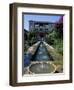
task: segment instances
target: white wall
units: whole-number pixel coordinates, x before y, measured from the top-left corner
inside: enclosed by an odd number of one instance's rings
[[[50,85],[35,86],[18,87],[13,87],[9,86],[8,82],[9,84],[9,3],[16,2],[32,3],[38,3],[49,4],[64,5],[72,5],[74,10],[74,0],[0,0],[0,90],[7,90],[5,89],[10,90],[34,90],[32,89],[40,90],[38,89],[47,90],[60,90],[58,89],[62,90],[66,90],[64,89],[69,90],[73,90],[74,86],[73,84],[74,84],[74,80],[73,79],[73,83],[70,84],[64,84]],[[74,66],[73,67],[74,69]]]

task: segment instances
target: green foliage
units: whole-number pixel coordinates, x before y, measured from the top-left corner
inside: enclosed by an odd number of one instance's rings
[[[24,51],[26,54],[27,49],[35,43],[36,43],[37,39],[36,41],[36,35],[35,31],[29,31],[28,33],[24,34],[25,37],[28,36],[26,37],[28,38],[24,38]]]
[[[46,42],[54,47],[59,53],[63,55],[63,35],[60,30],[61,29],[57,29],[56,26],[52,31],[51,33],[50,30],[46,37]]]
[[[28,41],[30,46],[34,44],[36,41],[36,33],[34,31],[30,31],[28,34]]]

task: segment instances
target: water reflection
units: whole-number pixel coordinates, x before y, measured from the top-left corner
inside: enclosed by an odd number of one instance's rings
[[[43,43],[41,43],[38,49],[34,58],[34,61],[37,61],[35,60],[40,61],[47,61],[51,59],[50,56],[49,56],[47,51],[46,48]]]
[[[50,73],[54,71],[54,67],[50,64],[44,63],[39,63],[31,65],[30,70],[31,72],[36,74],[43,73]]]

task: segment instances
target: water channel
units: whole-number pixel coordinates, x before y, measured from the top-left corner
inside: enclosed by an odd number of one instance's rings
[[[54,71],[54,66],[51,64],[46,62],[49,61],[53,60],[52,56],[49,54],[43,42],[41,42],[34,56],[33,61],[38,61],[39,63],[32,64],[29,68],[31,72],[37,74],[46,73],[50,73]]]
[[[42,43],[44,42],[41,42],[34,56],[33,61],[46,61],[53,60],[52,56],[49,54],[44,44]]]
[[[52,64],[48,63],[48,62],[53,60],[52,56],[48,53],[48,51],[43,42],[40,42],[40,43],[36,51],[34,57],[33,55],[32,61],[34,61],[34,63],[31,63],[30,57],[25,59],[28,59],[26,61],[26,65],[29,65],[30,63],[29,70],[33,73],[38,74],[45,73],[49,73],[53,72],[55,68],[54,67]],[[37,64],[36,62],[37,60]],[[29,56],[30,56],[30,55],[29,54]]]

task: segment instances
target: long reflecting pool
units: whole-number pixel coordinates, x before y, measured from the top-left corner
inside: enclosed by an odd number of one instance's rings
[[[43,43],[42,41],[33,59],[33,61],[45,61],[52,60],[54,59],[50,56],[52,55],[49,55],[47,50],[46,49],[46,48]]]
[[[43,42],[40,42],[40,43],[34,55],[33,54],[33,58],[31,60],[33,61],[30,61],[30,55],[28,58],[27,56],[24,64],[26,68],[24,69],[26,70],[25,73],[28,73],[28,71],[31,73],[39,74],[44,73],[50,73],[54,71],[55,69],[55,68],[51,63],[50,65],[50,61],[54,60],[53,59],[52,57],[48,52]],[[28,65],[28,69],[27,67]],[[26,63],[26,64],[25,65],[25,63]]]

